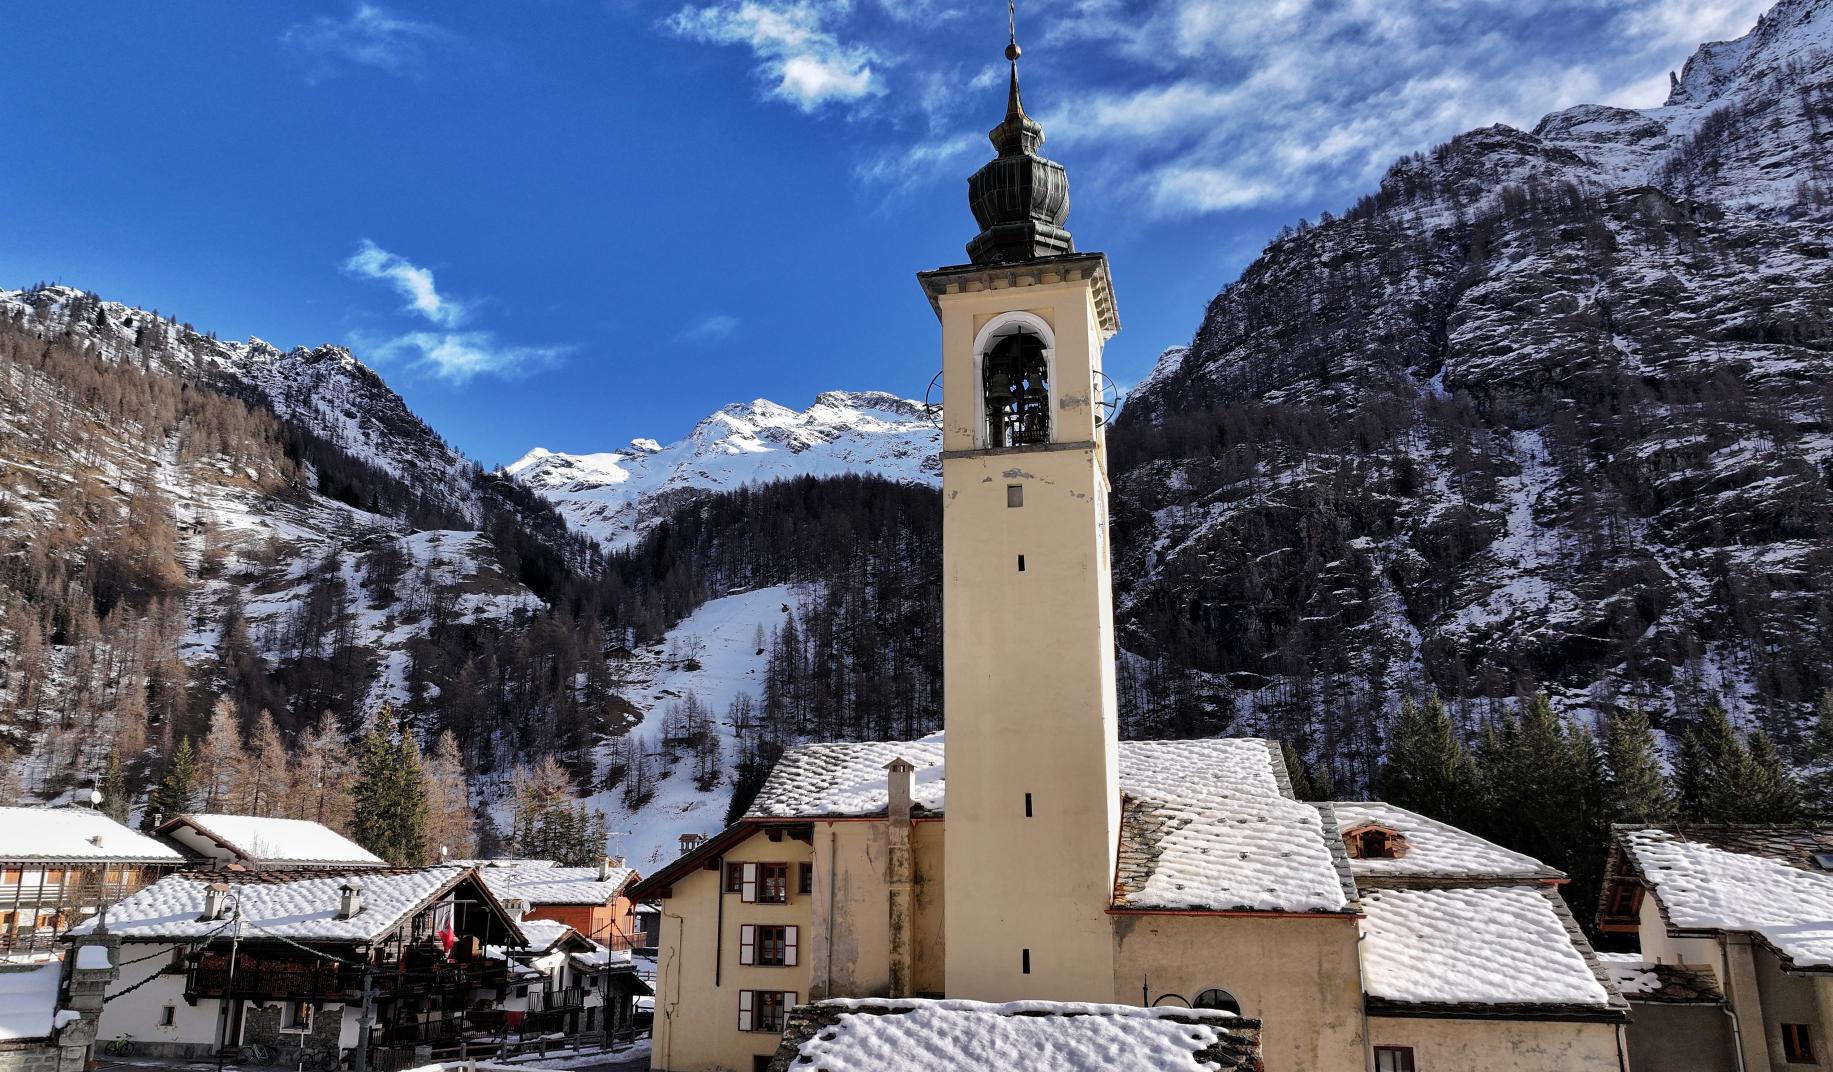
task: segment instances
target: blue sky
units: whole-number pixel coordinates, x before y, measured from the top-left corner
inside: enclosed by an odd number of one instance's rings
[[[616,448],[635,435],[671,440],[722,403],[762,396],[800,408],[825,388],[877,388],[919,396],[937,367],[937,328],[912,274],[959,260],[973,229],[964,180],[991,152],[983,137],[1002,115],[1005,5],[997,0],[749,0],[444,3],[83,4],[9,21],[0,78],[8,128],[0,160],[0,288],[53,279],[170,313],[223,337],[349,344],[455,444],[490,465],[537,445],[572,451]],[[1238,274],[1280,224],[1350,204],[1395,157],[1490,121],[1524,125],[1574,102],[1652,106],[1696,42],[1740,35],[1767,4],[1746,0],[1025,0],[1019,14],[1026,100],[1070,174],[1078,246],[1111,256],[1125,329],[1109,349],[1108,369],[1125,383],[1144,375],[1162,347],[1187,342],[1207,300]]]

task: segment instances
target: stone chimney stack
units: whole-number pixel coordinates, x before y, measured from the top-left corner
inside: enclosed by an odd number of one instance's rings
[[[362,910],[361,892],[361,885],[353,878],[340,887],[340,901],[339,908],[336,918],[342,920],[352,918]]]
[[[609,857],[601,857],[598,867],[597,880],[601,882],[608,882],[610,878],[611,863]]]
[[[887,880],[888,884],[890,986],[888,997],[911,997],[914,986],[914,862],[912,844],[912,786],[914,766],[899,756],[886,765],[888,801],[887,810],[888,830]]]
[[[206,921],[222,919],[225,913],[227,885],[223,883],[212,883],[206,888],[204,909],[202,919]]]

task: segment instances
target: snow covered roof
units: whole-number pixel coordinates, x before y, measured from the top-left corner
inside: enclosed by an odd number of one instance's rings
[[[1549,888],[1534,884],[1459,888],[1379,889],[1363,895],[1364,987],[1372,1003],[1467,1009],[1558,1006],[1602,1014],[1623,1006],[1602,983],[1580,935]]]
[[[1795,827],[1682,826],[1666,829],[1651,827],[1617,828],[1618,845],[1653,891],[1669,927],[1679,932],[1741,931],[1757,934],[1796,968],[1833,969],[1833,873],[1820,870],[1812,863],[1812,851],[1833,852],[1833,828]]]
[[[1398,859],[1374,858],[1352,858],[1350,864],[1357,879],[1406,878],[1465,879],[1495,877],[1540,879],[1564,877],[1562,873],[1531,857],[1507,849],[1456,827],[1384,802],[1337,802],[1334,806],[1339,831],[1344,833],[1371,822],[1398,831],[1406,837],[1409,849]]]
[[[827,1072],[1216,1072],[1259,1068],[1259,1023],[1218,1011],[1030,1001],[995,1004],[956,999],[837,999],[793,1010],[778,1057],[789,1052],[788,1067],[808,1067]]]
[[[36,1039],[49,1037],[61,1024],[57,1006],[62,967],[57,961],[28,969],[15,969],[0,967],[0,1040]]]
[[[572,927],[564,923],[547,920],[524,920],[519,922],[519,927],[527,941],[529,953],[542,954],[551,951],[570,934],[577,934]]]
[[[519,899],[534,905],[604,905],[611,901],[637,875],[633,868],[609,867],[606,878],[600,880],[598,867],[525,866],[521,867],[496,867],[480,869],[480,875],[500,900]]]
[[[1665,964],[1647,961],[1640,954],[1598,952],[1596,957],[1618,992],[1631,1002],[1669,1004],[1716,1004],[1724,999],[1710,966]]]
[[[158,832],[168,835],[187,825],[232,852],[241,860],[266,865],[289,866],[337,864],[355,864],[382,867],[387,864],[372,853],[320,823],[308,820],[207,813],[194,813],[179,816],[162,824]]]
[[[225,902],[231,911],[238,905],[244,940],[264,938],[361,942],[381,937],[419,910],[431,904],[471,871],[465,868],[445,866],[417,870],[329,872],[293,876],[274,872],[228,872],[208,875],[189,873],[168,876],[107,909],[107,929],[130,941],[190,940],[228,932],[230,918],[202,919],[209,885],[225,881],[230,887]],[[361,887],[361,909],[349,919],[338,919],[342,887],[351,881]],[[72,933],[85,933],[95,925],[92,919],[72,929]]]
[[[85,808],[50,808],[0,807],[0,861],[51,861],[138,862],[179,864],[184,857],[172,847],[132,830],[101,813]]]
[[[1279,911],[1349,911],[1353,893],[1337,863],[1341,844],[1313,806],[1290,799],[1280,781],[1276,747],[1257,737],[1174,741],[1122,741],[1118,748],[1120,788],[1125,798],[1115,906],[1132,909],[1233,909]],[[883,814],[887,802],[885,764],[900,756],[914,765],[913,802],[923,815],[945,811],[944,734],[937,733],[913,742],[877,742],[809,745],[788,750],[773,770],[750,813],[753,818],[808,818]]]

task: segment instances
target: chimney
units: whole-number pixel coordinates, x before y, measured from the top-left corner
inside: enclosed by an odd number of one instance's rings
[[[914,932],[914,863],[911,844],[912,780],[915,766],[899,756],[886,765],[888,837],[887,870],[889,929],[890,998],[907,997],[913,993]]]
[[[362,910],[361,893],[361,885],[354,878],[345,882],[340,888],[340,899],[338,912],[335,918],[345,920],[352,918]]]
[[[204,911],[201,920],[208,921],[221,919],[225,916],[227,885],[223,883],[213,883],[206,887]]]
[[[623,869],[626,865],[626,858],[621,856],[613,856],[609,858],[609,866],[613,869]]]
[[[100,848],[103,843],[103,836],[99,834],[91,836],[88,840],[91,845]]]
[[[597,880],[601,882],[608,882],[610,878],[611,863],[608,857],[601,857],[598,868]]]

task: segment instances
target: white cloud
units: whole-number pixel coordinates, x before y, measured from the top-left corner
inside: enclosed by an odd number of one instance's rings
[[[720,313],[709,315],[677,334],[676,339],[677,343],[700,344],[723,341],[733,336],[740,326],[740,322],[735,316]]]
[[[699,7],[684,7],[662,22],[666,30],[689,39],[724,45],[745,45],[755,56],[759,76],[772,85],[768,93],[811,113],[826,104],[854,102],[885,92],[872,64],[880,57],[871,49],[842,43],[828,25],[849,13],[851,0],[742,0]]]
[[[506,345],[492,331],[456,329],[469,318],[470,304],[439,292],[431,271],[364,238],[357,252],[342,264],[343,271],[358,277],[387,283],[408,302],[402,311],[426,320],[442,330],[416,331],[358,339],[361,348],[381,363],[400,362],[409,370],[461,385],[480,375],[513,377],[557,364],[573,347]]]
[[[449,328],[459,326],[469,313],[464,304],[439,293],[432,272],[378,246],[372,240],[364,239],[358,251],[343,263],[344,270],[360,277],[389,282],[409,303],[408,307],[435,324]]]
[[[512,378],[555,365],[573,348],[513,346],[502,345],[493,333],[484,331],[461,332],[410,332],[391,338],[367,341],[364,345],[368,353],[383,363],[403,362],[410,371],[423,373],[460,386],[478,375]]]
[[[455,45],[458,38],[440,26],[400,16],[376,4],[358,3],[347,17],[319,16],[290,26],[281,34],[281,43],[300,52],[312,63],[311,76],[315,81],[348,66],[368,67],[399,75],[415,72],[435,53]]]

